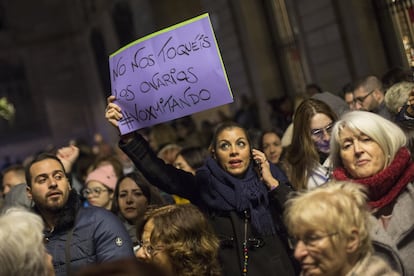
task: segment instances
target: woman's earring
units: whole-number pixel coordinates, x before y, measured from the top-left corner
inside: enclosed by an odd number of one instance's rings
[[[211,154],[212,158],[216,160],[216,158],[215,151],[211,151]]]

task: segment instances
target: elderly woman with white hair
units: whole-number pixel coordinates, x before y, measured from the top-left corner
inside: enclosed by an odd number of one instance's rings
[[[373,113],[362,111],[353,111],[344,115],[335,125],[332,131],[330,144],[331,148],[330,155],[334,165],[333,178],[337,180],[355,182],[366,187],[368,191],[368,203],[372,209],[375,217],[375,224],[371,231],[375,249],[377,253],[383,255],[392,266],[404,275],[414,275],[414,193],[414,165],[409,151],[406,147],[406,137],[403,132],[396,124]]]
[[[52,256],[46,250],[44,244],[43,229],[44,227],[42,219],[37,215],[29,211],[22,208],[13,207],[6,210],[0,217],[0,242],[1,246],[0,255],[0,275],[26,275],[51,276],[55,275],[52,262]]]
[[[285,212],[285,220],[295,246],[294,255],[301,265],[302,270],[301,275],[332,275],[339,276],[386,275],[390,276],[397,275],[383,259],[373,255],[373,249],[369,233],[370,227],[369,219],[370,213],[367,207],[364,187],[351,182],[337,182],[333,181],[314,189],[301,192],[287,201]]]

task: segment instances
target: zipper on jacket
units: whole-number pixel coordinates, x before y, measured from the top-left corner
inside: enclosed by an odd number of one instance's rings
[[[243,271],[243,276],[247,276],[248,268],[248,232],[247,234],[249,218],[250,216],[247,210],[245,210],[244,213],[244,233],[243,250],[243,254],[244,258],[243,263],[243,268],[242,273]]]

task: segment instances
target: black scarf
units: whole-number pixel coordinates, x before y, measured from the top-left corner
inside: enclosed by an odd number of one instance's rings
[[[58,220],[57,220],[55,228],[54,227],[54,232],[66,231],[73,227],[75,222],[76,216],[81,206],[81,203],[78,195],[76,191],[77,190],[71,189],[69,193],[68,199],[66,203],[57,213]],[[41,213],[37,207],[36,204],[33,208],[35,212],[41,215]]]
[[[204,167],[198,170],[196,176],[200,178],[198,183],[205,183],[209,188],[204,189],[205,193],[202,193],[201,197],[208,207],[214,210],[227,211],[233,211],[242,212],[246,210],[250,211],[251,221],[253,227],[259,234],[275,234],[275,229],[269,207],[268,191],[264,183],[261,182],[256,173],[251,162],[245,175],[242,179],[234,177],[221,168],[214,159],[208,158]],[[206,179],[209,181],[206,183]]]

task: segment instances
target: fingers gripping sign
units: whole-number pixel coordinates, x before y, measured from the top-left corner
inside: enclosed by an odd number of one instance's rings
[[[121,108],[116,104],[113,102],[116,100],[115,96],[112,95],[107,98],[107,105],[105,115],[105,117],[108,121],[111,124],[116,128],[118,128],[119,124],[119,120],[123,119],[122,118]]]

